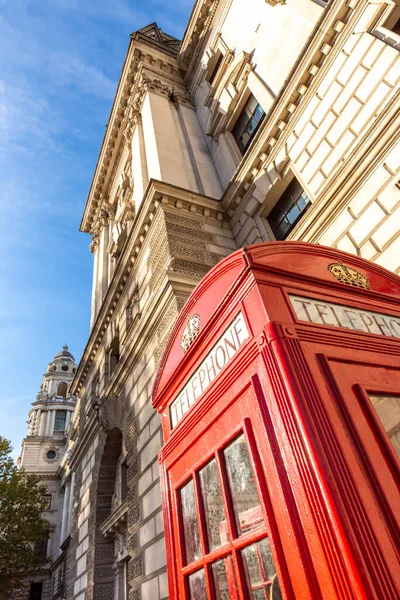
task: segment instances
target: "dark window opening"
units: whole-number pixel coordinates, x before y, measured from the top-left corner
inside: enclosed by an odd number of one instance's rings
[[[222,53],[220,53],[210,74],[208,80],[210,84],[211,85],[212,85],[218,72],[224,58]]]
[[[120,358],[119,349],[119,339],[118,335],[116,335],[110,345],[109,352],[109,376],[111,376],[116,367],[118,363]]]
[[[56,411],[55,416],[54,424],[54,428],[53,433],[60,432],[64,432],[65,430],[66,416],[66,411]]]
[[[398,18],[396,22],[393,25],[391,29],[395,34],[400,35],[400,18]]]
[[[244,154],[250,144],[265,116],[265,113],[261,106],[253,95],[251,95],[236,122],[232,130],[232,134],[242,154]]]
[[[44,494],[43,501],[43,510],[50,510],[51,508],[52,495],[50,494]]]
[[[30,584],[29,599],[30,600],[41,600],[42,596],[43,582],[34,582]]]
[[[289,185],[268,216],[269,223],[277,240],[284,240],[302,216],[310,206],[310,199],[297,180],[295,178]]]
[[[58,386],[57,392],[57,396],[62,396],[60,397],[66,398],[68,387],[67,383],[63,382],[61,382]]]
[[[44,538],[44,539],[35,543],[34,550],[34,555],[35,559],[39,562],[41,562],[45,560],[47,556],[47,550],[48,538]]]
[[[121,465],[121,502],[122,502],[126,499],[128,491],[127,474],[128,470],[128,466],[125,460]]]

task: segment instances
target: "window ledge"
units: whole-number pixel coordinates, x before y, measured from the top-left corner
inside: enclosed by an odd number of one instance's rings
[[[101,524],[99,528],[101,533],[106,537],[115,533],[122,531],[126,528],[127,524],[127,520],[128,504],[126,498],[119,506],[115,508],[110,516]]]
[[[382,27],[376,27],[372,32],[373,35],[382,41],[391,46],[395,48],[400,50],[400,36],[389,29]]]
[[[318,5],[323,8],[327,8],[326,7],[328,3],[328,0],[311,0]]]

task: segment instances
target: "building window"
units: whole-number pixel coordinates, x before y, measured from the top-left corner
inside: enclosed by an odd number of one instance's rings
[[[232,134],[242,154],[246,151],[264,118],[265,114],[261,106],[253,95],[251,95],[245,106],[239,116],[232,130]]]
[[[34,582],[30,584],[29,599],[30,600],[41,600],[42,596],[43,582]]]
[[[67,383],[63,382],[62,382],[58,385],[57,392],[57,396],[62,396],[60,397],[66,398],[68,387]]]
[[[54,428],[53,432],[55,433],[60,432],[64,432],[65,430],[66,415],[66,411],[56,411],[55,415]]]
[[[52,495],[50,494],[44,494],[43,505],[43,510],[50,510],[51,508]],[[54,455],[55,457],[55,452]]]
[[[222,53],[219,53],[219,55],[217,58],[209,76],[208,79],[209,84],[212,85],[215,79],[221,65],[224,57]]]
[[[53,450],[49,450],[46,455],[49,460],[54,460],[56,457],[56,452]]]
[[[45,538],[39,542],[36,542],[34,548],[34,553],[35,559],[39,562],[41,562],[45,560],[47,556],[47,550],[48,538]]]
[[[310,199],[297,180],[295,178],[289,185],[278,201],[274,208],[271,211],[268,217],[268,221],[277,240],[284,240],[308,208],[310,204]]]

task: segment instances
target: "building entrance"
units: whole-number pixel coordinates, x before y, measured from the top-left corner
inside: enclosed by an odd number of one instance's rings
[[[164,444],[160,453],[170,598],[182,600],[262,600],[399,599],[399,557],[400,340],[400,279],[375,265],[334,250],[300,243],[267,243],[240,250],[221,262],[204,278],[188,300],[169,339],[154,386],[154,404],[162,416]]]

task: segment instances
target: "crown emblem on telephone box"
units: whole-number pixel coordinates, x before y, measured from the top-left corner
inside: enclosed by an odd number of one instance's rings
[[[329,270],[339,282],[356,287],[366,289],[370,289],[370,283],[368,278],[357,270],[352,268],[345,265],[339,260],[338,263],[334,263],[328,266]]]
[[[188,317],[186,325],[182,332],[181,341],[181,347],[184,353],[187,351],[196,338],[200,331],[200,317],[197,313]]]

